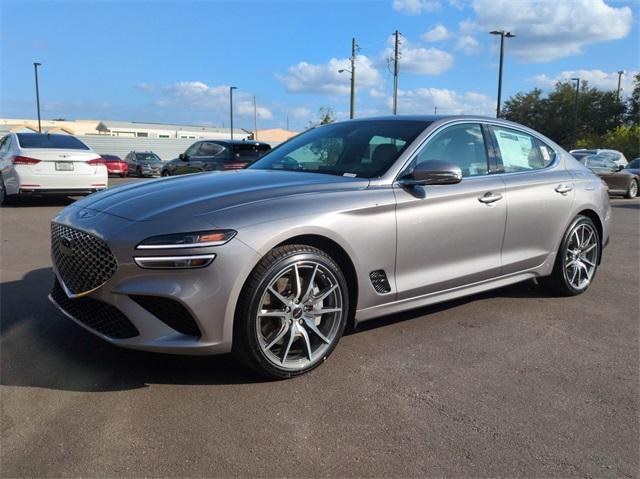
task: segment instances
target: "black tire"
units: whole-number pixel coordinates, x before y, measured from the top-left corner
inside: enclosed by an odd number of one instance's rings
[[[303,374],[313,369],[326,360],[335,348],[344,330],[349,311],[349,297],[346,280],[339,266],[328,254],[316,248],[306,245],[285,245],[269,252],[252,271],[243,288],[239,298],[234,321],[233,352],[241,362],[262,376],[274,379],[284,379]],[[286,268],[307,261],[315,262],[328,270],[338,282],[341,301],[341,317],[333,322],[332,330],[334,335],[326,346],[324,351],[305,366],[295,370],[279,366],[263,351],[258,338],[257,316],[265,292],[270,283]]]
[[[164,177],[166,177],[171,176],[170,172],[168,170],[164,170],[161,172],[161,176]]]
[[[139,166],[136,170],[137,177],[139,178],[143,178],[142,170],[141,170]]]
[[[628,190],[626,194],[626,198],[632,199],[636,197],[638,194],[639,187],[638,182],[637,180],[633,179],[630,183]]]
[[[559,248],[551,275],[544,278],[540,278],[539,282],[543,287],[552,293],[561,296],[573,296],[578,295],[586,291],[595,277],[599,264],[602,251],[602,242],[597,228],[592,220],[588,217],[582,215],[578,215],[566,230]],[[567,255],[571,237],[574,233],[582,225],[587,225],[595,236],[596,242],[594,260],[595,265],[591,276],[587,284],[583,287],[575,287],[570,280],[567,265]]]
[[[125,178],[123,177],[128,176],[124,173],[121,173],[120,176],[121,178]]]
[[[0,175],[0,206],[2,207],[9,206],[13,206],[17,205],[18,201],[18,195],[11,195],[7,194],[3,179]]]

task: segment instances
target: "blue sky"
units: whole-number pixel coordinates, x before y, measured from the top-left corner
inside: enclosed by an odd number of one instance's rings
[[[389,114],[392,79],[387,66],[393,30],[402,32],[399,90],[399,113],[432,113],[435,105],[440,113],[492,113],[495,107],[499,39],[486,33],[495,28],[512,30],[518,36],[507,41],[504,86],[505,96],[537,86],[548,89],[556,80],[579,76],[597,87],[614,89],[618,70],[627,70],[623,84],[625,93],[630,91],[632,73],[639,70],[639,2],[606,0],[444,0],[204,2],[55,1],[43,2],[1,0],[1,56],[0,117],[35,118],[33,61],[41,62],[41,98],[44,118],[106,119],[228,125],[228,85],[236,86],[236,124],[249,128],[253,125],[253,94],[257,97],[261,127],[283,127],[288,116],[291,129],[301,129],[316,117],[319,107],[332,107],[340,118],[348,114],[349,75],[336,70],[347,67],[352,35],[360,46],[357,67],[357,115]]]

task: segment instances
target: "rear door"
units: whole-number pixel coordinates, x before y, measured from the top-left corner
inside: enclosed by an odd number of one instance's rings
[[[574,197],[572,176],[565,168],[557,152],[540,140],[529,133],[513,128],[494,125],[489,127],[496,154],[497,168],[494,174],[504,181],[506,188],[506,200],[507,216],[504,242],[502,249],[502,274],[510,274],[539,266],[557,249],[570,215]]]
[[[223,169],[223,163],[230,155],[228,149],[223,145],[213,142],[203,142],[200,148],[201,162],[198,166],[198,171],[206,171],[219,170]]]

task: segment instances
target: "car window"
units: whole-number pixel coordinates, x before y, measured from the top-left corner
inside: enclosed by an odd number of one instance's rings
[[[137,153],[135,154],[137,162],[138,161],[161,161],[161,160],[158,156],[153,153]]]
[[[217,156],[222,154],[226,149],[224,146],[214,143],[206,142],[201,143],[197,156]]]
[[[244,161],[254,161],[260,158],[271,149],[269,144],[258,144],[247,142],[249,143],[237,144],[233,145],[233,150],[237,159]]]
[[[18,142],[22,148],[35,148],[58,149],[66,149],[89,150],[89,147],[76,138],[70,135],[50,134],[28,133],[17,133]]]
[[[529,134],[512,129],[492,126],[491,129],[499,149],[499,155],[501,159],[503,171],[506,173],[526,171],[541,169],[549,165],[553,161],[554,151],[542,143]]]
[[[636,169],[640,168],[640,159],[635,159],[631,161],[627,167],[628,168]]]
[[[189,156],[195,156],[201,144],[200,142],[196,143],[195,143],[188,148],[185,152],[186,155]]]
[[[488,174],[487,155],[482,130],[479,124],[470,123],[451,126],[436,134],[417,155],[414,164],[418,164],[430,160],[444,161],[455,164],[461,168],[463,177],[468,177],[484,175]]]

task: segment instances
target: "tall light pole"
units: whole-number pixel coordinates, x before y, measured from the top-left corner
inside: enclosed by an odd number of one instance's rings
[[[498,31],[495,31],[491,31],[490,34],[495,35],[500,35],[500,55],[499,68],[498,91],[497,100],[496,117],[499,118],[501,111],[501,105],[502,83],[503,69],[504,47],[504,38],[512,38],[516,36],[516,35],[510,32],[502,30]]]
[[[258,136],[257,117],[257,108],[256,95],[253,96],[254,117],[254,140],[258,141]]]
[[[397,29],[394,33],[395,38],[394,47],[394,59],[393,61],[394,65],[394,69],[393,73],[394,77],[393,90],[393,115],[397,115],[397,102],[398,80],[398,72],[399,50],[399,39],[400,33]]]
[[[351,65],[351,69],[341,69],[337,72],[341,73],[347,72],[351,74],[350,83],[350,119],[353,119],[355,115],[355,86],[356,64],[355,65],[356,57],[356,53],[358,46],[355,38],[352,38],[351,58],[350,59]]]
[[[237,89],[238,88],[234,86],[230,86],[229,88],[230,100],[230,139],[233,140],[233,90]]]
[[[573,126],[573,143],[574,149],[577,145],[577,130],[578,108],[578,102],[580,83],[580,78],[571,78],[571,80],[576,82],[575,95],[574,111]]]
[[[35,81],[36,93],[37,108],[38,124],[38,130],[40,134],[42,132],[41,127],[41,116],[40,109],[39,90],[38,71],[38,67],[41,66],[41,63],[34,62]]]
[[[618,102],[620,100],[621,84],[622,74],[623,76],[626,72],[623,70],[621,70],[616,73],[618,74],[617,91],[618,92],[616,94]]]

